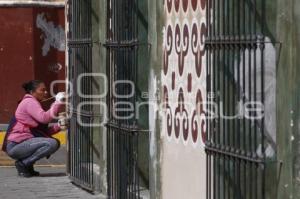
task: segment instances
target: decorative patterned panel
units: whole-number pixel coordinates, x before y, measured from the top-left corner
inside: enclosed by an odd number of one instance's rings
[[[163,57],[162,84],[164,111],[162,118],[162,128],[163,136],[167,136],[169,141],[178,143],[182,142],[186,145],[200,146],[204,147],[204,142],[206,130],[205,111],[206,87],[206,61],[204,45],[204,41],[207,30],[205,17],[206,11],[206,0],[164,0],[164,10],[166,18],[164,30]]]

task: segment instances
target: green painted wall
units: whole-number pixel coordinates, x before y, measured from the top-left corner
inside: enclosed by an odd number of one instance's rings
[[[282,161],[283,165],[281,171],[277,173],[280,177],[278,191],[278,199],[287,198],[300,198],[300,127],[300,86],[299,88],[300,82],[300,60],[299,51],[300,45],[299,41],[300,31],[300,24],[298,23],[300,19],[300,1],[288,0],[277,0],[277,8],[276,23],[276,30],[277,40],[281,42],[281,51],[278,62],[277,75],[277,125],[278,155],[278,159]]]
[[[276,36],[276,26],[277,6],[275,2],[271,0],[267,0],[266,2],[265,0],[265,15],[266,19],[264,26],[264,30],[263,34],[269,38],[272,44],[275,48],[277,54],[275,60],[276,58],[276,62],[278,58],[279,47],[278,43],[278,39]],[[277,192],[278,182],[277,167],[279,164],[278,159],[278,155],[276,155],[271,159],[267,159],[266,167],[265,180],[266,198],[271,199],[276,198]],[[266,59],[268,57],[268,53],[270,53],[267,48],[267,50],[265,50],[265,55]],[[276,134],[278,134],[278,132],[277,125],[278,127],[277,121],[276,124]],[[276,86],[278,86],[278,81],[276,76]],[[274,99],[277,103],[277,97],[274,97],[273,101]],[[261,17],[262,15],[261,11],[260,10],[259,13]],[[278,117],[276,113],[276,121],[278,120]],[[276,107],[276,111],[278,111],[278,107]],[[265,44],[266,47],[269,44]],[[277,68],[277,65],[273,67]],[[276,71],[277,75],[278,71]],[[272,133],[274,132],[269,132]]]
[[[106,160],[106,128],[102,125],[106,114],[103,107],[106,103],[106,98],[97,98],[93,101],[97,104],[94,107],[94,112],[96,115],[92,123],[97,124],[93,129],[93,137],[94,161],[95,163],[94,172],[96,175],[95,181],[96,191],[105,194],[107,193],[107,183]],[[92,53],[93,73],[104,74],[106,73],[106,50],[101,44],[105,43],[106,35],[106,0],[92,0],[92,28],[93,48]],[[104,79],[100,77],[93,77],[93,89],[94,95],[98,95],[105,92],[104,85]]]
[[[155,96],[157,101],[153,103],[160,104],[162,98],[160,77],[162,68],[163,58],[163,34],[162,32],[165,21],[163,1],[159,0],[148,0],[148,10],[149,28],[148,41],[150,45],[150,65],[149,84],[153,84],[151,96]],[[150,174],[150,199],[157,199],[162,198],[161,181],[161,161],[163,148],[162,150],[161,145],[161,124],[158,112],[153,112],[153,114],[150,114],[149,122],[150,126],[150,166],[149,170]]]

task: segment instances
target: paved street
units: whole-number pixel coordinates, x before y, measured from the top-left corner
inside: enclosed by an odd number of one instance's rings
[[[73,185],[65,174],[65,167],[39,167],[35,169],[42,174],[40,177],[26,178],[21,178],[17,176],[15,168],[11,167],[0,167],[0,199],[42,199],[59,198],[66,199],[64,198],[75,199],[105,199],[105,197],[98,195],[93,195]]]

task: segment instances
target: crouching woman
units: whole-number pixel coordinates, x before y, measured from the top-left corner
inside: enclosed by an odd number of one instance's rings
[[[26,92],[26,93],[16,110],[15,115],[9,125],[3,147],[3,150],[12,158],[16,160],[15,165],[19,176],[26,177],[36,176],[40,173],[34,170],[34,166],[35,162],[45,157],[49,156],[58,150],[60,144],[58,140],[50,136],[60,131],[60,127],[58,124],[48,128],[48,125],[57,115],[60,109],[63,105],[64,93],[58,93],[56,96],[56,100],[48,111],[44,111],[40,103],[47,98],[48,93],[45,84],[41,81],[37,80],[33,80],[22,85]]]

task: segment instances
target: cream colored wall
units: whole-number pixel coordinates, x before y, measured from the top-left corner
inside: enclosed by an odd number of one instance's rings
[[[163,147],[162,174],[162,199],[205,199],[206,197],[206,158],[204,150],[196,149],[192,147],[188,147],[181,144],[172,143],[164,140]]]

